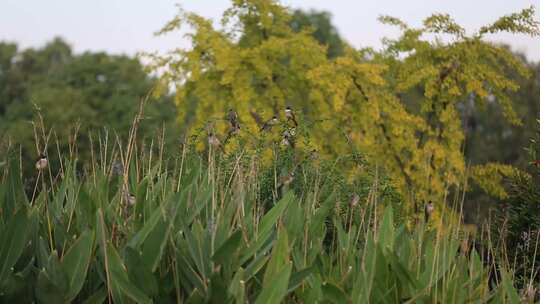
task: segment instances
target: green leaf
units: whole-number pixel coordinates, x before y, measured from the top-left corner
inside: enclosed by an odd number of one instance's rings
[[[44,303],[62,303],[67,301],[67,295],[69,290],[68,279],[66,275],[63,271],[56,251],[53,251],[48,259],[47,266],[39,272],[36,290],[36,295],[39,300]]]
[[[140,254],[136,251],[130,247],[126,247],[125,250],[126,265],[130,281],[134,283],[138,288],[142,290],[147,294],[151,296],[156,296],[159,292],[158,284],[156,279],[149,266],[144,263]]]
[[[292,274],[290,280],[288,288],[288,292],[290,292],[294,291],[297,287],[301,285],[303,281],[313,273],[314,268],[312,267],[308,267]]]
[[[221,247],[216,250],[212,257],[212,260],[217,263],[222,265],[229,262],[231,258],[238,249],[241,242],[242,232],[241,230],[237,230],[225,241]]]
[[[505,270],[501,270],[502,281],[501,285],[510,303],[514,304],[518,304],[521,303],[518,293],[514,287],[510,276]]]
[[[111,284],[111,288],[115,290],[117,295],[121,294],[126,296],[138,303],[152,303],[151,299],[139,289],[129,281],[128,275],[126,271],[126,268],[121,259],[116,249],[112,246],[107,246],[107,256],[108,264],[110,272]],[[117,298],[114,302],[123,302],[121,298]]]
[[[258,233],[259,236],[265,235],[269,233],[273,229],[279,218],[282,214],[288,205],[294,197],[293,191],[289,191],[269,212],[265,214],[260,223]]]
[[[234,276],[230,284],[228,289],[228,293],[233,296],[237,304],[238,303],[245,303],[245,291],[244,270],[241,266]]]
[[[257,298],[256,303],[280,303],[287,293],[292,266],[292,264],[289,258],[289,252],[287,232],[284,228],[280,228],[278,235],[277,244],[274,246],[270,260],[267,265],[263,281],[263,290]]]
[[[393,210],[391,206],[387,206],[385,210],[382,222],[379,231],[378,242],[383,250],[384,251],[391,251],[394,249],[395,231],[393,220]]]
[[[274,274],[273,279],[271,286],[262,289],[262,291],[257,298],[255,304],[276,304],[281,303],[287,292],[287,288],[290,275],[292,268],[292,264],[288,263],[278,272]]]
[[[333,303],[339,304],[343,303],[347,303],[349,302],[345,293],[340,288],[333,284],[328,282],[322,284],[322,287],[323,297],[327,300]]]
[[[292,192],[288,192],[262,219],[260,223],[255,243],[252,243],[243,253],[240,263],[243,264],[261,248],[272,236],[275,232],[274,227],[280,217],[294,196]]]
[[[88,298],[82,303],[84,304],[103,304],[108,295],[107,290],[106,288],[101,288],[95,292]]]
[[[62,258],[62,269],[67,274],[69,290],[67,300],[71,302],[79,293],[83,286],[90,263],[93,249],[94,237],[93,232],[86,230],[70,248]]]
[[[96,221],[97,233],[105,264],[106,275],[107,284],[113,297],[114,303],[125,303],[124,297],[126,296],[138,303],[152,303],[151,299],[130,282],[128,276],[125,266],[116,250],[107,238],[107,231],[104,220],[102,209],[98,209],[96,216]]]
[[[4,227],[1,227],[0,236],[0,288],[11,272],[11,269],[18,260],[24,248],[28,244],[29,236],[36,218],[33,213],[30,217],[26,209],[22,209],[11,218]]]

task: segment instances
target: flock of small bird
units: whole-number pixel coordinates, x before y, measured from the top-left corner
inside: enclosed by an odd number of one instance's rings
[[[295,148],[294,147],[294,138],[298,124],[296,117],[290,106],[287,106],[284,111],[287,124],[287,128],[283,133],[283,137],[281,144]],[[238,115],[236,111],[232,109],[229,109],[226,118],[230,125],[230,126],[223,144],[226,144],[230,138],[239,134],[241,127]],[[276,115],[264,122],[255,112],[251,112],[252,117],[256,120],[260,127],[261,132],[269,131],[274,126],[278,125],[280,121]],[[218,148],[224,152],[223,146],[219,138],[217,137],[212,128],[208,128],[208,144],[213,147]],[[40,172],[46,169],[49,163],[46,153],[44,152],[39,154],[34,167]],[[294,178],[294,168],[290,173],[282,177],[278,186],[279,191],[293,182]],[[124,189],[122,195],[124,200],[130,207],[136,204],[136,198],[133,194]],[[115,162],[112,166],[112,174],[119,175],[123,174],[123,167],[121,163]],[[292,122],[292,128],[290,125]]]
[[[213,128],[211,127],[207,129],[208,135],[208,142],[209,146],[220,149],[220,150],[224,151],[223,146],[225,144],[233,137],[240,133],[241,126],[237,112],[233,109],[229,109],[225,119],[231,124],[222,145],[222,142],[214,132]],[[287,106],[284,111],[287,124],[287,128],[283,133],[283,137],[281,144],[288,146],[294,147],[294,138],[298,124],[296,117],[290,106]],[[281,123],[276,115],[268,120],[264,121],[262,119],[256,112],[250,111],[251,115],[260,127],[260,132],[268,131],[273,127]],[[292,122],[292,128],[290,125]]]
[[[290,106],[288,106],[284,109],[286,121],[288,126],[283,133],[281,144],[287,146],[294,148],[294,138],[298,124],[296,117]],[[237,112],[229,108],[226,118],[230,125],[224,143],[226,144],[229,139],[239,134],[241,128]],[[263,122],[261,118],[254,112],[250,113],[260,126],[260,132],[269,131],[273,126],[279,125],[279,119],[275,115],[270,119]],[[288,186],[294,181],[294,168],[291,172],[281,178],[278,185],[278,192],[283,192],[283,188]],[[208,145],[218,148],[223,151],[223,146],[211,127],[208,130]],[[36,161],[35,166],[38,171],[42,171],[47,168],[48,164],[47,154],[41,152]],[[123,197],[125,202],[130,206],[136,205],[136,197],[128,191],[123,190]],[[425,222],[428,222],[430,217],[434,210],[434,206],[431,200],[424,207]],[[123,167],[121,163],[115,162],[112,166],[112,173],[120,176],[123,172]],[[358,204],[360,197],[355,193],[351,200],[351,204],[353,207]],[[310,155],[310,159],[317,155],[314,149]],[[292,123],[293,127],[289,127],[290,123]]]

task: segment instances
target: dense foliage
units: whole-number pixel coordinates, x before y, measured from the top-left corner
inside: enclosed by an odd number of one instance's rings
[[[540,132],[538,121],[535,136],[531,138],[527,148],[529,160],[527,171],[512,176],[506,180],[509,196],[499,207],[494,209],[492,230],[500,251],[507,253],[499,258],[514,264],[515,272],[521,286],[526,286],[532,282],[538,281],[540,277],[537,271],[532,271],[540,257],[540,251],[538,250],[540,225],[540,162],[538,158],[540,150]]]
[[[228,123],[218,123],[229,108],[233,108],[239,114],[244,137],[259,134],[260,122],[275,116],[282,120],[284,107],[291,106],[303,120],[297,141],[328,155],[339,155],[357,148],[373,164],[379,164],[392,179],[413,212],[419,213],[421,205],[428,201],[437,202],[438,210],[448,192],[465,186],[466,172],[463,150],[464,136],[458,106],[471,98],[480,105],[490,101],[500,105],[506,118],[515,125],[520,123],[507,93],[519,87],[510,77],[509,71],[526,76],[528,71],[523,63],[506,49],[483,40],[485,34],[505,31],[535,35],[539,33],[538,24],[533,20],[534,8],[501,18],[469,35],[447,15],[434,15],[424,20],[422,28],[410,28],[400,20],[390,17],[381,17],[383,22],[401,27],[402,36],[395,40],[387,40],[385,48],[380,52],[357,50],[347,46],[341,56],[329,58],[326,48],[307,31],[294,31],[290,26],[291,15],[285,8],[270,0],[233,0],[232,7],[223,14],[222,28],[215,28],[211,21],[192,13],[182,12],[162,29],[162,34],[176,30],[185,24],[190,27],[191,48],[176,50],[163,57],[154,57],[154,69],[165,70],[162,79],[164,86],[174,83],[182,121],[189,112],[189,123],[199,127],[212,121],[214,133],[226,135]],[[472,169],[472,175],[485,190],[502,197],[505,193],[491,176],[510,174],[514,169],[498,163]],[[417,111],[409,110],[401,99],[401,95],[420,90]],[[313,136],[307,143],[301,139],[302,129],[311,129]],[[451,36],[450,42],[426,37],[433,34]],[[282,135],[274,134],[274,140]]]
[[[74,160],[67,159],[60,165],[37,172],[36,192],[28,198],[22,188],[17,155],[2,159],[0,194],[0,301],[23,303],[111,302],[118,303],[319,303],[431,303],[435,302],[454,303],[493,301],[500,303],[519,303],[521,299],[504,264],[499,266],[497,276],[501,281],[489,280],[496,274],[477,251],[464,251],[460,237],[462,229],[455,222],[439,219],[445,230],[432,230],[424,222],[409,230],[393,213],[393,201],[385,199],[387,183],[366,170],[356,189],[368,186],[366,192],[346,193],[339,187],[340,173],[324,170],[331,162],[310,160],[297,167],[294,180],[284,190],[282,179],[269,183],[262,183],[269,170],[277,174],[288,165],[286,153],[276,152],[274,168],[266,169],[259,163],[260,155],[238,153],[230,157],[211,151],[205,157],[187,146],[177,158],[161,159],[149,149],[128,147],[119,155],[130,155],[130,150],[138,151],[122,162],[122,170],[117,170],[114,153],[101,152],[83,176],[77,173]]]
[[[138,60],[130,57],[87,52],[82,54],[73,54],[70,46],[60,39],[55,39],[42,48],[19,50],[16,44],[0,43],[0,139],[0,153],[5,152],[5,147],[10,143],[15,146],[21,146],[25,161],[33,159],[40,153],[51,149],[46,149],[54,143],[59,145],[62,154],[67,154],[71,151],[78,154],[81,159],[86,160],[90,158],[90,142],[93,131],[95,140],[106,128],[111,134],[117,134],[122,141],[128,137],[133,118],[138,111],[140,102],[148,95],[155,81],[146,73]],[[161,127],[165,126],[168,132],[168,138],[173,142],[178,134],[176,124],[176,108],[169,97],[164,97],[157,100],[147,100],[145,108],[146,118],[140,122],[140,138],[154,138]],[[72,151],[69,146],[76,142],[78,151]],[[45,140],[36,142],[39,138]]]

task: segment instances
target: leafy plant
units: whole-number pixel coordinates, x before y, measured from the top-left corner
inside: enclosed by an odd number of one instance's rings
[[[397,18],[382,17],[381,22],[399,27],[403,34],[396,40],[385,40],[385,48],[380,52],[369,50],[357,50],[347,46],[341,56],[328,58],[326,50],[308,31],[295,31],[290,27],[291,13],[273,0],[233,0],[232,7],[223,13],[222,28],[215,28],[211,21],[196,14],[182,11],[161,30],[160,34],[170,33],[185,25],[190,29],[191,48],[176,50],[164,56],[148,56],[153,62],[152,68],[162,71],[161,88],[175,85],[181,121],[190,113],[189,124],[199,127],[211,121],[217,134],[228,134],[228,123],[220,118],[231,108],[236,110],[242,123],[241,134],[245,139],[277,141],[276,127],[270,132],[259,132],[261,122],[275,116],[283,120],[285,106],[291,106],[303,120],[298,130],[313,130],[308,146],[328,155],[338,156],[358,149],[372,164],[377,163],[386,171],[406,203],[406,213],[419,216],[423,204],[429,201],[442,202],[447,193],[460,187],[465,177],[465,160],[462,147],[465,139],[457,106],[472,97],[479,106],[489,99],[500,104],[507,119],[517,125],[519,121],[507,93],[517,90],[519,85],[509,75],[508,70],[526,77],[529,73],[524,64],[506,49],[485,41],[483,36],[496,32],[522,33],[537,36],[539,31],[532,7],[504,17],[470,35],[447,15],[436,14],[426,18],[421,28],[411,28]],[[421,92],[415,101],[418,106],[416,110],[406,107],[402,95]],[[257,145],[251,140],[230,144],[232,151],[236,145]],[[482,175],[473,175],[480,184],[487,179]],[[304,141],[298,139],[298,145],[305,145]],[[444,41],[443,34],[452,38]],[[445,207],[437,203],[438,210]]]

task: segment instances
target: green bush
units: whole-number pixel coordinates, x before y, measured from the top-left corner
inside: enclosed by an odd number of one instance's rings
[[[540,148],[540,130],[538,130],[534,138],[530,139],[530,145],[527,149],[530,161],[527,170],[519,173],[508,180],[509,198],[502,202],[495,209],[495,222],[492,229],[505,255],[500,257],[515,268],[516,280],[519,286],[526,287],[529,283],[540,282],[540,276],[536,270],[540,261],[540,251],[538,247],[540,240],[540,171],[538,156],[538,152]]]
[[[370,173],[352,181],[327,168],[325,162],[311,162],[298,166],[293,185],[273,200],[268,200],[270,189],[279,186],[263,180],[269,168],[259,168],[258,158],[234,153],[199,154],[186,145],[179,156],[165,159],[143,146],[131,147],[115,153],[99,153],[93,162],[84,165],[84,173],[77,172],[75,160],[65,160],[60,166],[37,172],[36,190],[28,198],[22,186],[17,157],[11,155],[3,161],[0,188],[0,302],[32,303],[102,302],[173,303],[281,303],[348,303],[459,303],[491,300],[518,303],[519,299],[510,276],[504,272],[500,286],[489,288],[487,271],[477,253],[459,254],[458,227],[448,227],[443,231],[428,229],[421,223],[411,230],[396,222],[393,205],[396,199],[384,180]],[[124,170],[119,174],[111,169],[117,160],[115,155],[122,155]],[[352,207],[348,191],[356,191],[360,198]],[[279,160],[273,167],[284,166]]]

